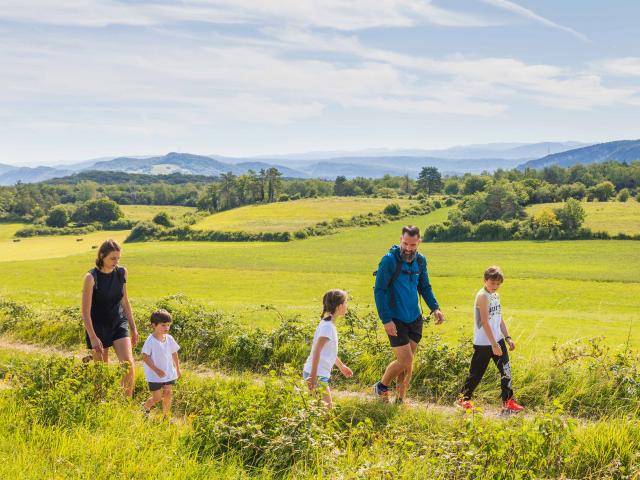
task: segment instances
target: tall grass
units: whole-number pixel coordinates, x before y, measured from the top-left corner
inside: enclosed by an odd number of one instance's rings
[[[620,413],[638,412],[640,408],[640,357],[630,348],[611,353],[602,343],[602,339],[593,339],[588,342],[576,341],[560,345],[547,352],[540,352],[540,358],[512,360],[516,397],[529,408],[552,409],[559,405],[572,415],[593,418]],[[263,374],[271,370],[282,371],[287,365],[300,370],[309,352],[316,323],[283,317],[276,328],[269,330],[244,327],[221,312],[212,310],[181,295],[168,297],[138,313],[138,318],[148,318],[151,311],[157,307],[167,309],[173,317],[172,333],[182,347],[181,356],[183,360],[230,372],[251,372]],[[429,331],[425,336],[417,352],[410,394],[418,398],[448,405],[457,398],[468,371],[472,349],[470,339],[462,338],[456,343],[448,343]],[[340,358],[354,370],[354,378],[347,380],[335,374],[331,382],[339,389],[366,388],[379,379],[385,367],[392,359],[392,353],[378,320],[373,314],[361,316],[351,310],[340,326]],[[19,339],[66,347],[77,346],[83,331],[78,311],[68,310],[62,311],[57,319],[48,312],[42,313],[14,302],[4,301],[0,303],[0,333],[10,334]],[[499,398],[499,380],[495,369],[490,368],[476,395],[482,403],[497,403]],[[141,324],[141,339],[150,333],[147,325]]]
[[[123,400],[108,400],[108,392],[117,388],[117,373],[102,365],[83,365],[70,360],[21,358],[18,363],[10,352],[0,353],[0,372],[12,375],[11,389],[0,392],[0,451],[14,460],[0,463],[0,478],[13,478],[405,478],[464,479],[526,478],[636,478],[640,473],[640,426],[634,416],[617,414],[594,422],[578,422],[567,417],[560,407],[532,418],[493,419],[479,415],[453,416],[432,410],[402,408],[359,400],[338,401],[333,412],[321,408],[318,399],[308,393],[298,375],[268,376],[263,384],[232,378],[222,379],[182,378],[176,387],[176,411],[185,416],[172,423],[155,418],[144,420],[138,407]],[[93,382],[84,381],[76,388],[87,392],[103,392],[105,401],[88,403],[99,415],[71,418],[69,422],[55,422],[55,398],[48,395],[77,376],[79,369],[98,374]],[[23,390],[36,393],[51,407],[32,411]],[[48,383],[36,379],[44,368],[50,374]],[[87,399],[70,395],[70,402],[83,402]],[[136,403],[147,393],[139,391]]]

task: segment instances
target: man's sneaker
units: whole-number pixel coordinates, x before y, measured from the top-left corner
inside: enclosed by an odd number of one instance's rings
[[[394,403],[397,405],[401,405],[405,403],[404,399],[400,397],[396,397]]]
[[[147,402],[142,402],[141,405],[141,409],[145,418],[149,418],[150,412],[150,411],[146,409],[145,404]]]
[[[389,389],[388,387],[384,387],[380,381],[379,381],[374,384],[373,389],[374,393],[379,400],[384,403],[389,403]]]
[[[465,411],[472,411],[474,407],[473,401],[469,400],[465,400],[461,398],[457,400],[456,399],[455,406]]]
[[[506,413],[516,413],[520,412],[525,409],[524,408],[524,407],[516,403],[513,399],[510,399],[505,402],[503,402],[503,412]]]

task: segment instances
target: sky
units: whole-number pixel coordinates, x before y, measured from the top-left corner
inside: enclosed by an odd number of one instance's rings
[[[637,33],[640,2],[617,0],[510,1],[504,0],[191,0],[1,0],[0,5],[0,164],[59,164],[106,156],[165,154],[170,151],[237,156],[377,148],[443,148],[455,145],[501,142],[575,141],[592,142],[640,138],[640,37]]]

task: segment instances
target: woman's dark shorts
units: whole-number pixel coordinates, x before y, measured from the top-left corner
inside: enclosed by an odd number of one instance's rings
[[[392,320],[396,326],[397,336],[392,336],[388,335],[389,340],[392,347],[399,347],[407,345],[413,340],[417,345],[422,338],[423,322],[422,316],[421,316],[413,322],[408,323],[394,319]]]
[[[129,337],[128,321],[124,320],[122,322],[112,325],[98,325],[94,324],[94,331],[103,344],[103,347],[107,348],[113,346],[114,341]],[[86,343],[88,349],[92,349],[91,342],[88,333],[85,332]]]

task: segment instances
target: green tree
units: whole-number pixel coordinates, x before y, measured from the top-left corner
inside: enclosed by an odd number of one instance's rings
[[[280,177],[282,176],[281,172],[275,167],[271,167],[266,171],[267,193],[267,202],[275,202],[278,197],[279,192],[281,188],[281,181]]]
[[[562,230],[569,232],[575,232],[581,227],[586,217],[585,211],[580,201],[572,198],[569,198],[563,207],[554,210],[554,213],[561,226]]]
[[[418,178],[417,182],[417,186],[418,190],[422,191],[429,195],[440,192],[443,186],[441,174],[436,167],[423,167],[420,172]]]
[[[614,184],[610,181],[604,181],[594,186],[589,189],[589,195],[592,199],[594,198],[602,202],[606,202],[615,195],[615,188]]]
[[[232,208],[236,206],[236,176],[231,172],[220,174],[219,201],[218,205],[220,210],[224,210]]]
[[[123,217],[124,215],[118,204],[112,200],[105,198],[100,198],[102,199],[91,200],[84,203],[75,211],[72,217],[73,220],[80,223],[95,223],[93,222],[105,223],[117,220]]]
[[[69,215],[67,210],[68,209],[61,205],[59,205],[52,208],[47,216],[46,221],[46,225],[51,227],[60,228],[64,227],[68,224],[69,220]]]

